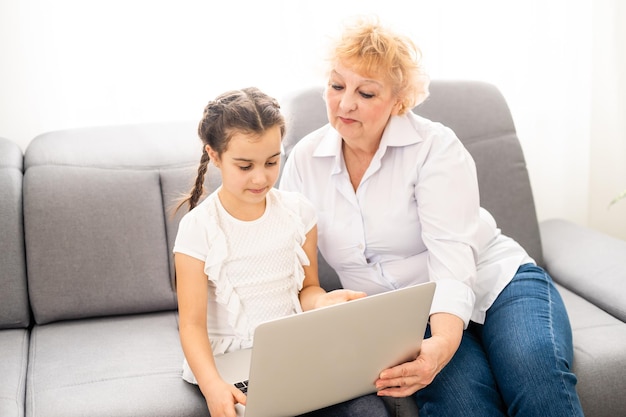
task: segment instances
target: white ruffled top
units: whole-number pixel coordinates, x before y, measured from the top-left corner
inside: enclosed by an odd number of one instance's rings
[[[173,251],[186,254],[205,262],[204,270],[209,280],[207,315],[207,329],[214,355],[253,346],[254,329],[261,322],[302,311],[298,297],[304,278],[303,265],[308,265],[309,261],[302,247],[306,234],[315,225],[317,220],[314,207],[300,194],[273,189],[267,194],[265,213],[255,221],[241,221],[231,216],[223,207],[218,197],[218,189],[181,219]],[[186,360],[183,367],[183,379],[197,384]]]

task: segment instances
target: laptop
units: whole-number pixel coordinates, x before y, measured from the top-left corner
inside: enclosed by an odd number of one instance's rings
[[[237,405],[237,415],[248,417],[284,417],[297,415],[355,398],[376,391],[374,383],[381,371],[415,358],[421,346],[435,289],[435,283],[429,282],[273,320],[262,323],[255,330],[253,347],[216,356],[214,361],[223,379],[241,388],[247,395],[247,406]]]

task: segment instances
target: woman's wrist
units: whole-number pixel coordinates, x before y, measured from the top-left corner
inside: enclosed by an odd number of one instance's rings
[[[461,342],[464,326],[463,320],[457,316],[449,313],[434,313],[430,318],[431,337],[432,337],[441,341],[443,349],[441,351],[441,358],[444,366],[453,357]]]

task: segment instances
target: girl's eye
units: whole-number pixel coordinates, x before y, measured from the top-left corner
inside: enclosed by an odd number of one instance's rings
[[[238,167],[241,169],[239,170],[245,171],[250,170],[252,166],[250,165],[246,166],[242,166]]]
[[[277,165],[277,161],[269,162],[269,160],[266,164],[266,165],[272,167],[270,166],[274,166]]]

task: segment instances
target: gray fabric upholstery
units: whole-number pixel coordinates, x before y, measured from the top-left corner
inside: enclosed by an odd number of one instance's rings
[[[168,253],[172,253],[179,222],[182,217],[188,210],[187,204],[176,211],[176,208],[191,189],[195,181],[197,173],[197,165],[177,169],[173,169],[161,172],[161,183],[164,201],[168,250]],[[221,183],[221,172],[211,164],[208,168],[205,178],[204,187],[205,185],[205,197],[216,189]],[[174,265],[172,261],[171,266],[172,287],[175,288],[175,282]]]
[[[28,297],[23,228],[22,197],[23,171],[23,155],[21,150],[16,144],[5,138],[0,138],[0,341],[0,417],[20,417],[24,415],[24,403],[29,334],[27,328],[30,323],[30,310]]]
[[[181,212],[175,214],[173,209],[183,193],[189,190],[201,153],[201,143],[197,136],[195,122],[79,129],[42,135],[32,141],[25,153],[24,211],[29,287],[35,322],[31,335],[25,409],[27,416],[206,416],[206,404],[198,389],[181,380],[183,356],[178,334],[172,246]]]
[[[540,224],[546,266],[555,280],[600,308],[624,322],[626,318],[626,241],[609,237],[602,233],[589,229],[580,227],[570,222],[558,219],[549,219]],[[626,350],[626,344],[622,347]]]
[[[109,417],[136,416],[206,416],[206,405],[198,389],[183,381],[181,376],[183,357],[178,336],[176,312],[164,312],[151,314],[77,320],[53,323],[34,327],[31,338],[26,405],[26,416],[66,417],[75,416]]]
[[[59,166],[36,166],[27,169],[24,181],[24,207],[30,295],[35,320],[39,324],[60,320],[119,314],[141,313],[175,308],[174,294],[170,282],[169,268],[159,176],[158,171],[105,170],[98,168]],[[54,186],[63,183],[63,187]]]
[[[176,308],[170,253],[165,227],[169,203],[163,201],[162,178],[170,172],[197,165],[202,145],[195,132],[195,124],[182,124],[169,125],[123,126],[73,130],[66,132],[54,132],[37,137],[30,144],[25,155],[24,197],[25,232],[28,255],[29,289],[32,307],[36,323],[43,324],[58,320],[170,310]]]
[[[34,166],[63,165],[116,169],[125,168],[142,170],[149,169],[159,170],[199,163],[202,145],[197,136],[197,122],[179,122],[172,123],[108,126],[75,129],[46,133],[33,139],[26,150],[24,157],[25,170]]]
[[[28,359],[28,354],[29,334],[27,329],[5,329],[0,331],[0,416],[5,417],[20,417],[24,416],[27,365]]]
[[[567,307],[573,330],[575,355],[574,368],[579,379],[578,391],[587,417],[605,417],[626,415],[626,327],[626,242],[612,238],[596,231],[560,219],[550,219],[540,224],[546,267],[555,281],[562,285],[560,289]]]
[[[626,326],[624,322],[612,316],[559,284],[558,288],[566,304],[572,327],[574,343],[574,353],[575,357],[573,367],[579,381],[577,386],[585,416],[590,417],[613,417],[626,415],[626,399],[624,395],[626,391]]]
[[[0,201],[0,296],[0,329],[7,328],[23,328],[29,326],[30,316],[27,289],[26,269],[24,243],[22,202],[23,164],[23,154],[19,147],[8,139],[0,138]]]

